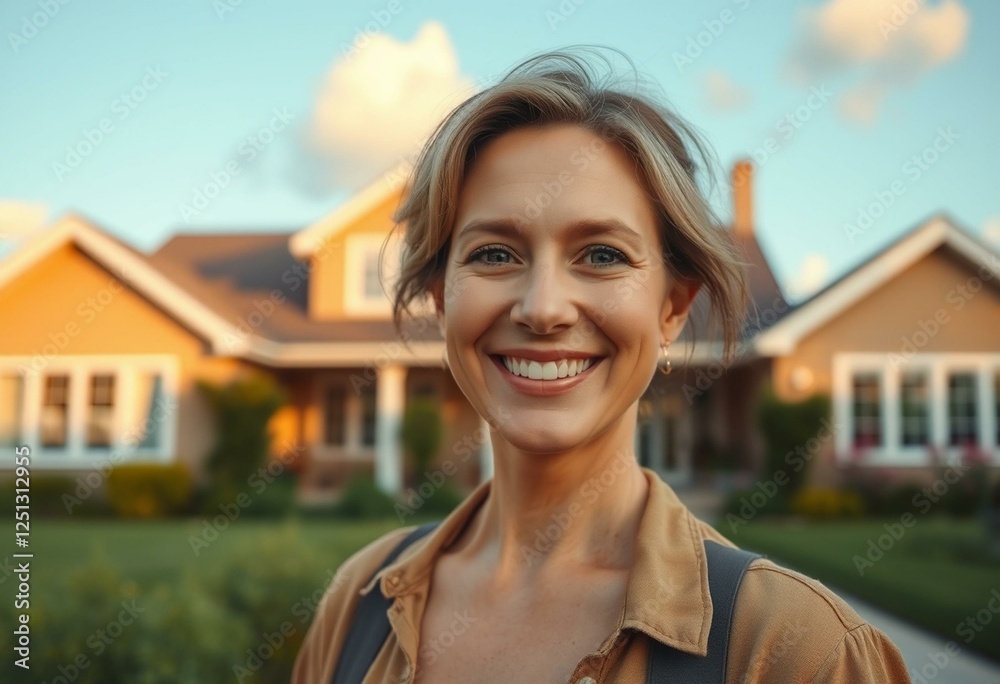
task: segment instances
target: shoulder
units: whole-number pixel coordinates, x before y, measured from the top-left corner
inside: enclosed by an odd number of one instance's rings
[[[822,682],[881,683],[910,682],[898,648],[884,634],[862,619],[846,601],[819,581],[759,557],[748,566],[737,596],[730,638],[728,682],[752,683],[777,681],[818,683]],[[715,530],[702,523],[705,537],[735,546]]]
[[[739,682],[793,681],[814,682],[909,682],[905,665],[897,648],[884,634],[862,619],[846,601],[817,580],[780,566],[766,559],[756,559],[748,569],[739,592],[732,626],[730,667],[744,672]]]
[[[416,526],[411,525],[393,530],[370,542],[347,558],[338,568],[317,607],[310,626],[295,661],[292,680],[293,684],[328,680],[332,673],[334,663],[348,631],[362,593],[389,554]],[[379,591],[376,585],[372,590]]]

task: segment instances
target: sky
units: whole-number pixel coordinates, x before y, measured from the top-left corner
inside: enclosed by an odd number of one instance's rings
[[[303,1],[225,0],[174,3],[53,0],[6,0],[0,7],[0,255],[72,211],[136,248],[151,252],[176,233],[295,231],[325,216],[369,183],[385,182],[392,167],[414,158],[425,135],[450,107],[496,80],[504,71],[531,54],[580,43],[621,49],[667,104],[694,126],[714,151],[721,186],[711,193],[712,204],[724,220],[731,214],[726,175],[736,159],[755,159],[754,208],[757,236],[783,289],[793,301],[808,295],[940,212],[1000,248],[1000,198],[996,160],[1000,151],[1000,4],[989,0],[711,0],[699,3],[562,0],[478,4],[448,0]]]

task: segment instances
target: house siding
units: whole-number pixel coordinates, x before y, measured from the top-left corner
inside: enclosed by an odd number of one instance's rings
[[[214,442],[213,413],[194,385],[197,378],[224,384],[250,369],[249,364],[230,358],[206,357],[206,343],[129,287],[117,277],[70,243],[50,253],[40,262],[0,290],[0,320],[7,321],[17,333],[0,336],[0,357],[32,357],[43,354],[33,365],[42,372],[61,357],[146,355],[161,354],[174,357],[178,363],[175,449],[171,459],[188,465],[196,476],[201,472],[201,463]],[[94,467],[89,462],[78,470],[89,470]]]
[[[884,354],[886,364],[905,359],[910,353],[906,343],[912,344],[917,353],[1000,353],[1000,290],[995,282],[980,280],[974,265],[942,246],[823,326],[820,331],[802,340],[793,354],[773,359],[773,384],[778,395],[786,400],[799,400],[813,393],[833,394],[833,354],[849,352],[864,352]],[[821,453],[814,456],[813,479],[820,483],[832,483],[838,478],[834,459],[833,444],[829,440]],[[801,368],[808,369],[813,381],[809,387],[795,387],[792,380],[793,372]],[[903,477],[925,479],[932,472],[928,469],[908,468]],[[946,322],[934,328],[931,323],[936,317]],[[934,334],[924,334],[921,323],[929,330]]]

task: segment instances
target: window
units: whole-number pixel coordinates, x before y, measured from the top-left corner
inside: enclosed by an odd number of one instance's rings
[[[106,448],[111,447],[112,431],[113,427],[115,379],[114,375],[92,375],[90,381],[90,393],[86,443],[89,448],[101,447]]]
[[[856,374],[853,379],[853,444],[857,447],[882,446],[882,434],[880,380],[879,375],[872,373]]]
[[[375,445],[377,413],[376,408],[376,391],[375,384],[373,383],[361,388],[361,401],[362,411],[361,434],[361,443],[363,446],[370,447]]]
[[[377,300],[385,296],[382,289],[378,271],[379,267],[378,252],[370,250],[365,253],[364,274],[364,296],[366,299]]]
[[[44,393],[40,429],[40,437],[41,445],[46,448],[66,448],[67,439],[69,388],[70,380],[69,375],[47,375],[44,379],[43,389]]]
[[[948,375],[948,444],[955,446],[974,444],[978,443],[977,396],[976,374],[964,372]]]
[[[845,428],[834,433],[834,448],[838,458],[845,463],[855,455],[864,455],[860,462],[872,465],[926,466],[935,453],[948,462],[959,458],[970,445],[983,446],[994,464],[1000,465],[1000,353],[962,353],[920,352],[902,356],[875,352],[834,353],[832,361],[833,418]]]
[[[44,468],[86,468],[105,463],[112,457],[123,462],[131,459],[164,461],[173,457],[177,415],[176,392],[179,367],[176,357],[162,354],[136,355],[64,355],[51,358],[42,372],[21,373],[31,362],[30,357],[0,356],[0,442],[22,443],[32,448]]]
[[[165,409],[164,376],[157,372],[143,372],[137,374],[134,380],[136,397],[129,435],[132,443],[143,449],[159,449],[163,442],[164,424],[169,420],[170,412]]]
[[[344,294],[344,309],[346,313],[362,317],[376,317],[381,318],[391,314],[391,303],[387,292],[391,291],[392,283],[398,278],[400,258],[400,239],[391,237],[383,253],[382,248],[387,236],[379,233],[360,233],[347,236],[345,243]],[[380,263],[383,270],[381,280],[379,272]]]
[[[901,439],[904,446],[925,446],[929,444],[930,430],[929,391],[928,375],[924,372],[911,372],[903,372],[901,379],[900,404]]]
[[[324,444],[341,447],[346,441],[346,412],[345,389],[341,384],[326,388],[324,420]]]
[[[6,447],[21,444],[21,428],[23,413],[24,381],[19,375],[0,375],[0,446]]]

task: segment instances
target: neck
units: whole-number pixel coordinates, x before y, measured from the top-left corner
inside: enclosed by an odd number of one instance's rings
[[[493,432],[494,476],[489,493],[470,524],[462,552],[482,560],[496,588],[530,584],[545,578],[558,578],[566,573],[593,570],[627,570],[632,564],[636,539],[650,484],[633,454],[634,420],[629,422],[627,413],[621,422],[592,443],[578,449],[556,454],[533,454],[520,451]]]

